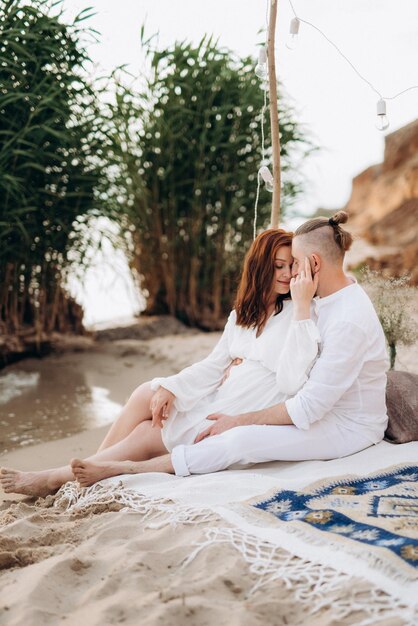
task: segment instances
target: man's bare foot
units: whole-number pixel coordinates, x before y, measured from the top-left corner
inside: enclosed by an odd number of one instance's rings
[[[135,473],[135,466],[140,465],[131,461],[119,461],[95,462],[87,460],[82,460],[76,458],[71,460],[70,464],[75,478],[79,483],[81,487],[86,487],[106,478],[118,475],[130,473]]]
[[[44,497],[55,492],[59,487],[53,477],[52,471],[50,470],[31,472],[19,471],[2,467],[0,470],[0,483],[3,489],[7,493],[14,493],[32,496]]]

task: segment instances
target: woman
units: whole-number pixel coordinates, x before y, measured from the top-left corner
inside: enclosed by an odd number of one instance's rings
[[[262,451],[253,458],[236,459],[236,445],[232,457],[225,456],[225,442],[245,425],[207,439],[208,427],[215,423],[209,418],[220,411],[231,414],[268,407],[293,395],[304,384],[318,352],[319,332],[310,317],[310,303],[316,290],[316,278],[312,278],[308,269],[292,280],[292,302],[290,295],[292,257],[291,252],[292,233],[277,229],[269,229],[258,236],[247,253],[234,308],[230,314],[221,338],[209,356],[174,376],[154,379],[139,386],[132,394],[119,417],[112,426],[96,454],[83,461],[74,458],[69,465],[39,472],[23,472],[2,468],[0,480],[5,491],[44,496],[55,491],[63,484],[76,478],[83,487],[104,477],[132,470],[132,462],[140,462],[171,453],[173,464],[168,469],[182,475],[184,445],[202,450],[203,473],[222,469],[235,462],[257,462],[271,459],[272,452],[268,451],[266,460]],[[208,441],[212,447],[222,437],[222,453],[217,457],[216,450],[205,454],[204,448]],[[236,357],[243,357],[243,362],[232,369],[230,374],[225,380],[225,372]],[[271,434],[280,435],[274,426]]]

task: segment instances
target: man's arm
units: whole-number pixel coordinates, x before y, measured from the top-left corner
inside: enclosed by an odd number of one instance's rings
[[[351,387],[358,377],[363,366],[369,342],[364,330],[352,323],[347,321],[334,323],[328,330],[324,338],[322,351],[310,372],[308,380],[296,395],[285,401],[286,409],[296,427],[303,429],[309,429],[312,424],[325,416]],[[357,410],[361,405],[361,399],[359,395],[355,401],[351,400],[351,410]]]
[[[238,421],[238,425],[247,425],[256,424],[260,425],[264,424],[275,425],[292,425],[293,423],[287,411],[285,403],[280,403],[266,409],[241,414],[237,417]]]
[[[268,408],[234,416],[218,413],[209,415],[206,419],[214,420],[214,424],[198,434],[193,443],[197,443],[206,437],[222,433],[226,430],[239,426],[256,424],[261,425],[265,424],[276,425],[289,425],[294,424],[290,418],[284,403],[280,403]]]

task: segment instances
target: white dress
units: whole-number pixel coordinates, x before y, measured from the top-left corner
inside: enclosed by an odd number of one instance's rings
[[[160,385],[175,394],[173,407],[162,428],[162,440],[168,451],[182,444],[193,444],[196,436],[215,422],[205,418],[216,411],[232,415],[263,409],[284,401],[295,394],[306,383],[310,371],[318,354],[320,336],[316,325],[311,319],[296,321],[292,319],[293,303],[289,300],[283,302],[283,311],[269,318],[261,335],[257,338],[255,330],[236,325],[236,314],[234,309],[230,314],[221,338],[211,353],[204,359],[172,376],[155,378],[151,382],[151,389],[156,390]],[[221,384],[226,369],[233,359],[239,357],[244,361],[231,369],[229,377]]]

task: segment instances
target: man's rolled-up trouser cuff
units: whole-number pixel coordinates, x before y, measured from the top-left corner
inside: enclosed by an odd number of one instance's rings
[[[171,452],[171,462],[173,466],[176,476],[186,476],[191,475],[187,465],[185,457],[185,445],[176,445]]]

